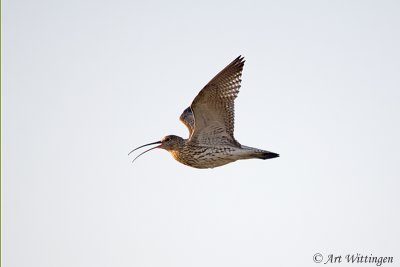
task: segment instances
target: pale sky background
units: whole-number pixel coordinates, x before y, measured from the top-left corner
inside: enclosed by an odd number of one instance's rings
[[[2,267],[169,266],[173,267],[212,266],[322,266],[313,262],[314,253],[342,255],[357,253],[368,255],[394,257],[395,263],[387,266],[399,266],[400,255],[400,3],[395,1],[180,1],[4,0],[2,8]],[[235,137],[243,144],[278,152],[282,157],[265,161],[257,160],[240,161],[220,168],[200,170],[181,165],[164,150],[155,150],[141,157],[133,165],[126,153],[139,145],[160,140],[164,135],[174,134],[187,137],[187,129],[177,118],[207,82],[238,55],[246,57],[241,91],[236,102]]]

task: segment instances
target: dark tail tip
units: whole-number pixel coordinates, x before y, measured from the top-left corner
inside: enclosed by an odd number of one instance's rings
[[[271,152],[261,152],[263,153],[259,153],[258,158],[262,159],[266,160],[264,159],[269,159],[279,157],[279,154]]]

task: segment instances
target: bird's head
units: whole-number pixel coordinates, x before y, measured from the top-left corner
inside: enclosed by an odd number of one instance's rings
[[[167,135],[161,141],[160,140],[161,144],[159,147],[168,151],[175,150],[179,149],[184,143],[184,139],[178,136],[172,135]]]
[[[143,145],[138,147],[131,151],[128,155],[129,155],[136,150],[149,145],[153,145],[158,144],[158,145],[143,152],[136,157],[132,162],[145,153],[156,148],[159,148],[164,149],[170,152],[176,150],[177,150],[184,145],[184,139],[178,136],[172,135],[167,135],[160,141],[155,142]]]

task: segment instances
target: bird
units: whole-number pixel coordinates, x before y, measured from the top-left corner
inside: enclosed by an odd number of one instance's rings
[[[140,146],[130,151],[128,155],[137,150],[146,146],[153,145],[158,145],[139,154],[132,162],[145,153],[154,149],[159,148],[166,150],[172,155],[174,159],[181,163],[191,167],[202,169],[219,167],[238,160],[249,159],[269,159],[279,157],[277,153],[242,145],[234,138],[234,102],[238,95],[241,84],[241,77],[245,61],[243,56],[239,56],[229,64],[205,85],[192,102],[181,114],[180,119],[188,129],[189,133],[189,138],[185,139],[175,135],[168,135],[162,138],[162,140]]]

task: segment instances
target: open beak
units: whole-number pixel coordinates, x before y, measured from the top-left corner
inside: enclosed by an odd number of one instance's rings
[[[146,146],[157,144],[161,144],[163,142],[159,141],[156,141],[158,142],[155,142],[143,145],[134,149],[130,152],[129,151],[128,156],[133,152],[136,151],[136,150]],[[159,148],[161,145],[154,147],[147,150],[139,154],[138,156],[133,159],[132,163],[139,157],[145,153],[156,148]]]

